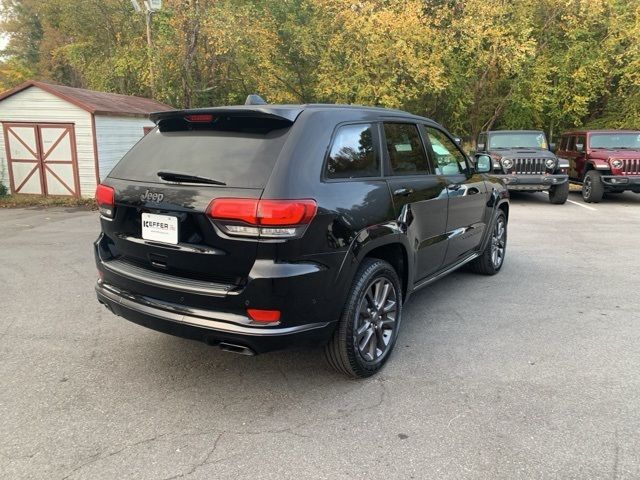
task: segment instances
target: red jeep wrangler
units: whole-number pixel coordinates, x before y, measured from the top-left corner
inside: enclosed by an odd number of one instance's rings
[[[605,193],[620,193],[627,190],[640,194],[640,131],[620,130],[589,130],[568,132],[562,135],[556,155],[570,162],[569,175],[571,181],[582,184],[582,194],[585,202],[599,202]]]

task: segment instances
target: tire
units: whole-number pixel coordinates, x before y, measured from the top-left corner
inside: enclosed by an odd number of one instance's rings
[[[588,203],[597,203],[602,200],[604,193],[604,187],[601,180],[602,175],[599,171],[591,170],[586,173],[583,181],[582,192],[583,199]]]
[[[337,371],[353,378],[366,378],[378,372],[388,360],[396,341],[401,321],[402,311],[402,294],[401,283],[395,269],[386,261],[367,257],[362,263],[354,279],[340,319],[332,338],[325,347],[325,355],[329,364]],[[387,285],[389,287],[385,301],[381,298]]]
[[[566,203],[569,193],[569,184],[570,183],[566,182],[563,184],[555,186],[551,186],[549,190],[549,199],[550,203],[558,205]]]
[[[499,272],[503,265],[506,252],[507,240],[507,221],[504,213],[500,209],[491,227],[491,236],[486,246],[481,255],[470,263],[471,270],[478,274],[489,275],[494,275]]]

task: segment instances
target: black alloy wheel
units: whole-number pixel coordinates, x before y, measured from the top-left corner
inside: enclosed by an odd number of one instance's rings
[[[396,341],[401,321],[402,309],[402,295],[401,282],[395,269],[386,261],[374,258],[365,258],[356,274],[342,314],[332,338],[325,348],[325,355],[329,364],[336,370],[354,378],[366,378],[380,370],[389,358]]]

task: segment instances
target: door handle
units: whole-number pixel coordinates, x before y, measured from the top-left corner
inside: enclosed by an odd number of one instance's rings
[[[394,190],[393,195],[396,196],[407,196],[412,194],[413,192],[414,194],[414,190],[410,188],[401,188]]]

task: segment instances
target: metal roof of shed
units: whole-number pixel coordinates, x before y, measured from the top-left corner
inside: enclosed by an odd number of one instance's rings
[[[5,99],[31,87],[37,87],[85,110],[92,114],[121,116],[148,117],[151,112],[171,110],[171,106],[146,98],[112,93],[102,92],[35,81],[28,81],[8,91],[0,93],[0,102]]]

